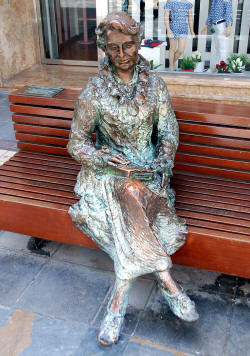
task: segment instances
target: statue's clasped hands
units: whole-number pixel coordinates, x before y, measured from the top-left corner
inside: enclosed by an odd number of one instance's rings
[[[126,165],[130,164],[130,161],[125,158],[122,154],[112,154],[111,155],[110,150],[107,146],[103,146],[101,150],[101,151],[104,155],[108,155],[108,157],[107,161],[108,165],[114,166],[121,165]]]
[[[125,158],[122,154],[113,154],[108,161],[109,166],[110,165],[117,166],[117,164],[126,165],[130,164],[130,161]]]

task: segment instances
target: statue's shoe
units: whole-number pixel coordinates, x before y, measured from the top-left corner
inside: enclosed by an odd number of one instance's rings
[[[98,336],[98,341],[100,345],[105,346],[110,346],[117,342],[119,337],[120,330],[124,319],[124,316],[120,314],[116,314],[110,311],[107,311],[107,313],[104,318],[101,324],[100,330]]]
[[[176,293],[172,294],[168,292],[164,289],[160,289],[169,306],[171,310],[176,316],[185,321],[190,322],[194,322],[198,320],[199,319],[199,315],[196,309],[195,304],[183,291],[184,290],[180,290]]]

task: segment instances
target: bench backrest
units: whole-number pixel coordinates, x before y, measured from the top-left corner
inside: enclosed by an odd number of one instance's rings
[[[250,106],[241,106],[174,99],[173,105],[180,128],[180,143],[176,157],[175,170],[190,173],[245,180],[250,180]],[[79,90],[66,89],[54,98],[33,97],[21,95],[19,89],[9,95],[10,106],[19,149],[61,155],[68,155],[66,147],[67,143],[76,100],[79,94]]]

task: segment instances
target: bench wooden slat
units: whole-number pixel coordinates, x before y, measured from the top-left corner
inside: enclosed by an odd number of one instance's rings
[[[206,145],[218,147],[232,148],[235,149],[242,149],[249,150],[249,141],[241,139],[233,138],[235,139],[225,137],[221,137],[204,135],[180,132],[180,142],[191,143],[201,144]]]
[[[75,162],[73,160],[72,164],[67,162],[59,162],[54,160],[54,162],[50,160],[29,158],[17,156],[13,156],[9,161],[10,165],[13,162],[19,162],[23,164],[27,163],[30,164],[38,164],[51,167],[56,167],[70,169],[79,171],[79,165],[73,163]]]
[[[44,144],[48,144],[54,146],[61,146],[66,147],[67,143],[68,143],[68,139],[61,138],[57,137],[53,137],[47,136],[37,135],[27,134],[16,132],[16,139],[22,141],[28,142],[32,142]]]
[[[212,196],[216,196],[221,197],[221,196],[235,200],[238,200],[245,201],[249,202],[250,199],[249,194],[244,194],[245,191],[247,192],[247,190],[246,190],[240,191],[240,190],[233,187],[231,192],[229,187],[223,188],[220,191],[219,187],[210,186],[206,187],[202,182],[201,184],[197,183],[197,187],[196,188],[195,183],[186,185],[181,183],[179,186],[177,182],[175,183],[177,184],[173,183],[171,185],[176,191],[181,192],[187,192],[199,194],[204,194]],[[236,191],[238,190],[241,192]]]
[[[224,115],[212,113],[210,114],[191,112],[187,112],[187,109],[182,108],[182,112],[178,105],[177,104],[175,111],[176,116],[178,120],[188,121],[195,122],[195,121],[200,122],[215,124],[226,125],[230,125],[234,127],[237,126],[246,127],[250,128],[250,118],[246,116],[242,116],[238,115],[231,116],[233,115]]]
[[[250,182],[242,180],[236,179],[232,180],[225,177],[222,177],[224,178],[214,176],[214,177],[209,176],[195,175],[191,173],[179,172],[175,172],[174,177],[172,181],[173,185],[176,182],[186,184],[192,184],[196,183],[201,184],[205,184],[209,186],[210,187],[215,187],[216,190],[218,186],[222,191],[224,188],[229,187],[229,189],[234,188],[240,190],[235,190],[240,193],[243,190],[241,189],[246,190],[246,194],[250,195],[249,191],[250,187]]]
[[[34,207],[34,206],[47,208],[52,209],[56,210],[54,211],[62,210],[67,212],[68,210],[68,204],[63,204],[52,202],[45,201],[37,199],[26,198],[7,194],[0,193],[0,206],[4,204],[1,204],[1,201],[5,202],[7,201],[11,202],[15,204],[21,204],[25,203],[25,205],[29,205],[30,207]],[[13,216],[15,216],[15,220],[17,218],[15,214],[13,214],[12,217],[12,225],[13,223]],[[5,225],[2,222],[1,226]],[[0,215],[0,222],[1,220],[1,213]],[[12,231],[7,229],[6,229],[8,231]]]
[[[229,196],[231,197],[225,197],[224,193],[218,194],[214,194],[202,192],[202,194],[198,188],[196,192],[192,190],[181,190],[179,187],[176,191],[177,197],[190,198],[194,198],[196,197],[197,199],[212,202],[216,199],[217,202],[222,203],[231,204],[235,209],[237,209],[238,206],[247,207],[249,213],[250,206],[250,202],[249,197],[243,197],[247,200],[243,200],[235,194],[236,198]]]
[[[61,156],[48,154],[40,152],[25,151],[24,150],[20,151],[13,157],[26,157],[31,158],[35,160],[40,160],[42,161],[55,162],[53,161],[65,163],[75,166],[79,166],[79,170],[81,166],[81,164],[80,163],[68,156]]]
[[[202,174],[205,176],[207,175],[214,176],[224,177],[229,178],[246,180],[250,180],[250,172],[248,171],[245,172],[241,171],[226,169],[217,168],[206,166],[197,165],[189,163],[183,163],[175,162],[175,170],[193,173]]]
[[[28,198],[41,201],[56,203],[61,204],[66,204],[70,205],[74,204],[77,200],[78,199],[72,199],[65,197],[61,197],[42,194],[37,193],[33,192],[28,192],[23,190],[13,189],[7,189],[3,187],[0,187],[0,194],[1,194],[24,198]]]
[[[209,156],[215,156],[234,159],[245,160],[249,160],[250,162],[250,151],[240,150],[218,147],[205,146],[203,145],[196,144],[180,143],[178,149],[179,152],[192,153],[200,155],[207,155],[209,151]]]
[[[16,167],[34,169],[49,172],[55,172],[69,174],[73,174],[76,178],[76,176],[79,171],[80,170],[74,167],[71,167],[71,172],[69,172],[69,167],[63,167],[56,165],[53,167],[52,165],[46,164],[30,163],[18,161],[11,160],[7,162],[6,163],[6,167],[13,167],[14,171],[16,168]]]
[[[184,211],[183,212],[179,211],[179,215],[185,219],[189,227],[197,227],[207,229],[212,229],[216,230],[222,234],[227,233],[232,233],[236,235],[241,234],[239,235],[244,235],[249,238],[249,228],[236,225],[224,224],[220,222],[219,223],[214,221],[207,221],[193,218],[187,217]],[[207,231],[207,234],[209,234],[209,231]]]
[[[234,159],[227,159],[216,157],[217,158],[207,155],[206,156],[195,154],[191,154],[184,152],[177,152],[176,157],[176,161],[179,162],[189,162],[194,164],[198,164],[211,166],[227,168],[231,168],[241,170],[250,170],[250,162],[233,160]]]
[[[48,187],[44,188],[32,185],[14,183],[10,182],[5,182],[1,181],[1,187],[11,190],[17,190],[32,193],[32,192],[37,193],[59,197],[68,198],[74,200],[76,199],[76,196],[72,193],[74,192],[68,192],[64,190],[59,190],[54,188],[50,189]]]
[[[55,194],[60,194],[65,192],[65,193],[70,195],[71,197],[74,193],[72,192],[74,191],[73,187],[67,185],[48,182],[39,181],[31,179],[22,178],[14,177],[9,177],[9,178],[0,174],[0,179],[1,185],[4,184],[12,184],[23,185],[27,190],[30,186],[32,190],[33,186],[35,190],[37,188],[42,188],[49,189],[55,192]]]
[[[243,129],[240,128],[211,125],[201,125],[197,123],[186,123],[179,121],[179,127],[181,132],[188,132],[202,134],[209,135],[213,135],[227,137],[234,137],[239,138],[250,139],[250,129],[243,128]]]
[[[220,117],[223,116],[227,118],[227,122],[232,117],[235,123],[238,117],[249,118],[249,106],[233,105],[227,104],[225,105],[220,103],[202,102],[194,100],[189,100],[172,98],[173,107],[177,113],[181,112],[191,117],[195,114],[201,114],[205,117],[214,116]],[[217,122],[221,122],[218,119]]]
[[[59,155],[64,155],[68,156],[68,152],[66,148],[62,147],[54,146],[48,146],[44,144],[43,145],[33,144],[34,143],[20,142],[20,140],[17,144],[18,149],[27,150],[45,153],[49,153]]]
[[[65,110],[59,109],[45,108],[37,106],[35,107],[23,105],[12,105],[14,104],[10,105],[10,110],[11,112],[27,114],[31,114],[41,116],[57,117],[64,118],[72,119],[73,117],[73,110]]]
[[[71,120],[67,119],[51,118],[39,116],[12,114],[12,119],[14,122],[28,124],[33,124],[42,126],[61,127],[65,128],[70,129],[71,125]]]
[[[206,231],[208,231],[210,236],[214,238],[218,238],[223,237],[223,239],[225,239],[230,240],[234,242],[237,241],[246,242],[248,247],[249,248],[250,248],[249,243],[249,235],[243,234],[236,234],[233,232],[223,232],[219,231],[216,229],[211,229],[203,228],[192,226],[188,226],[188,231],[190,231],[192,233],[197,233],[201,235],[201,236],[205,234],[206,236]]]
[[[66,178],[63,180],[59,178],[52,177],[48,175],[47,176],[31,173],[27,173],[15,171],[15,172],[8,170],[0,170],[1,176],[17,178],[22,179],[29,179],[35,181],[46,183],[65,184],[63,185],[68,186],[72,188],[73,181],[70,179],[66,179]]]
[[[77,175],[73,174],[71,173],[73,172],[61,173],[50,171],[35,169],[32,168],[32,169],[21,167],[15,167],[7,165],[6,165],[2,168],[4,169],[2,173],[6,172],[11,175],[15,176],[16,173],[21,173],[34,175],[42,177],[48,177],[61,179],[67,181],[75,182],[76,176]]]
[[[234,211],[230,210],[222,209],[211,207],[205,206],[201,204],[197,205],[185,203],[183,201],[179,202],[178,199],[176,203],[176,208],[179,209],[200,214],[205,214],[210,215],[210,218],[213,214],[213,219],[214,221],[223,222],[223,220],[226,224],[228,218],[232,219],[232,224],[235,224],[234,219],[238,221],[243,226],[250,228],[250,225],[249,214]],[[250,234],[250,229],[249,232]]]
[[[67,192],[71,192],[73,195],[73,189],[72,185],[60,184],[55,183],[46,181],[40,181],[32,179],[24,178],[23,176],[21,177],[14,177],[6,176],[2,175],[0,170],[0,180],[1,184],[7,182],[12,183],[16,183],[20,185],[35,187],[47,188],[52,190],[56,192],[54,193],[57,194],[57,189],[58,191]]]
[[[207,212],[203,212],[191,210],[187,205],[186,209],[182,204],[178,204],[176,211],[177,211],[177,214],[186,218],[193,218],[198,220],[205,221],[209,223],[212,222],[230,225],[238,227],[238,231],[245,231],[241,233],[244,233],[249,235],[250,231],[249,228],[249,222],[246,220],[224,216],[217,215],[215,211],[213,214]]]
[[[55,128],[44,126],[39,126],[20,124],[14,124],[14,129],[19,132],[26,133],[32,133],[40,135],[47,135],[63,137],[69,138],[69,132],[68,130]]]
[[[199,197],[197,196],[196,200],[192,194],[188,197],[184,195],[180,194],[178,194],[176,198],[176,203],[181,203],[197,206],[201,206],[209,208],[215,208],[232,211],[245,213],[249,215],[248,216],[247,219],[250,220],[250,211],[249,207],[244,206],[239,203],[240,204],[234,204],[233,202],[229,203],[225,202],[226,201],[221,202],[217,201],[217,199],[212,200],[212,197],[205,199],[204,196]]]

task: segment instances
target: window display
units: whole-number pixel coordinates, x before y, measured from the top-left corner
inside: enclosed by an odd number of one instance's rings
[[[180,56],[184,53],[186,42],[186,38],[188,35],[188,24],[190,29],[190,33],[194,36],[195,34],[193,30],[193,13],[192,11],[193,5],[190,1],[184,0],[168,0],[164,7],[165,11],[164,18],[168,36],[170,40],[169,57],[169,68],[172,72],[175,68],[176,63]]]
[[[122,10],[127,12],[138,22],[140,21],[144,29],[144,38],[142,42],[141,54],[149,60],[153,62],[153,66],[157,66],[159,71],[173,71],[180,72],[186,70],[201,74],[218,75],[222,73],[229,75],[238,75],[250,77],[250,23],[249,19],[250,7],[250,1],[246,0],[127,0],[109,0],[109,12]],[[161,41],[161,45],[149,47],[145,44],[149,41]]]

